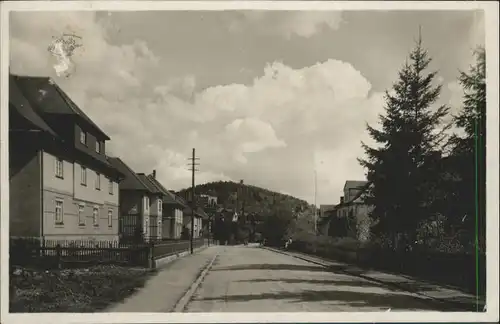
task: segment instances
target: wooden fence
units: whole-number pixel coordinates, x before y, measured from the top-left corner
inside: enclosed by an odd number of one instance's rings
[[[140,267],[153,267],[156,260],[171,255],[190,250],[190,241],[176,241],[141,243],[136,244],[128,243],[127,244],[114,241],[54,241],[48,240],[42,241],[36,238],[10,238],[10,266],[14,266],[31,267],[49,269],[80,267],[102,264],[110,264],[123,266]],[[193,243],[194,248],[198,248],[206,244],[206,239],[195,239]]]

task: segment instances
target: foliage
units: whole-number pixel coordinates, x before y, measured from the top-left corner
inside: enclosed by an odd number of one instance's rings
[[[452,157],[454,163],[452,169],[459,180],[454,182],[456,195],[450,203],[456,206],[452,219],[453,224],[462,226],[472,239],[475,235],[475,222],[477,217],[478,225],[478,237],[483,249],[485,242],[485,221],[486,217],[485,204],[486,181],[486,63],[485,48],[478,48],[475,53],[476,61],[470,68],[468,72],[460,72],[459,81],[464,90],[463,106],[458,115],[454,116],[454,121],[457,128],[463,131],[463,135],[455,134],[451,140],[453,146]]]
[[[239,209],[243,200],[245,203],[245,211],[258,213],[259,215],[266,216],[271,214],[275,205],[287,205],[296,212],[305,210],[311,207],[306,201],[290,196],[255,186],[228,181],[218,181],[198,185],[194,188],[197,194],[206,194],[218,197],[218,205],[228,208],[235,208],[239,199]],[[186,194],[190,189],[184,189],[179,191],[180,196]]]
[[[263,230],[262,234],[265,239],[272,244],[279,244],[290,235],[290,230],[293,224],[294,220],[294,216],[291,210],[283,208],[280,206],[274,210],[272,214],[265,218],[262,229]]]
[[[436,169],[432,166],[440,156],[435,153],[440,151],[445,139],[444,132],[450,126],[442,126],[442,120],[448,112],[447,106],[433,107],[439,96],[442,87],[432,85],[436,72],[425,72],[431,60],[419,39],[409,58],[399,73],[399,79],[393,86],[393,93],[386,91],[386,114],[380,116],[381,130],[367,126],[370,136],[379,144],[377,149],[362,143],[368,158],[359,160],[362,166],[367,169],[367,178],[373,184],[369,189],[366,201],[374,207],[371,215],[378,223],[374,229],[395,238],[399,233],[412,234],[423,218],[432,213],[432,179],[436,177]]]
[[[245,214],[250,213],[264,222],[258,226],[252,219],[233,223],[228,215],[224,216],[218,215],[213,219],[213,225],[214,239],[224,242],[226,241],[240,243],[246,240],[255,239],[257,233],[268,240],[273,240],[278,241],[291,234],[292,228],[298,228],[295,223],[298,218],[308,214],[313,219],[311,212],[312,208],[306,201],[287,195],[275,192],[255,186],[226,181],[219,181],[198,185],[195,189],[198,194],[205,194],[212,195],[217,197],[219,206],[235,211],[241,212],[244,203]],[[184,189],[179,192],[179,195],[184,195],[190,189]]]
[[[10,291],[10,296],[9,300],[11,312],[93,312],[103,309],[111,304],[122,300],[143,286],[148,278],[155,273],[150,270],[137,268],[128,268],[112,266],[98,266],[84,269],[71,269],[56,271],[39,271],[22,268],[15,269],[9,279]]]

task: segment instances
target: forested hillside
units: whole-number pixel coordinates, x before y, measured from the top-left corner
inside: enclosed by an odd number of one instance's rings
[[[264,216],[272,214],[272,211],[278,208],[290,210],[295,213],[304,212],[312,207],[306,201],[287,195],[279,193],[266,189],[250,185],[226,181],[218,181],[197,185],[195,189],[197,194],[206,194],[218,197],[218,205],[228,208],[235,208],[238,200],[240,209],[244,201],[246,212],[251,212],[260,214]],[[190,188],[186,188],[177,192],[184,197],[187,191],[189,193]]]

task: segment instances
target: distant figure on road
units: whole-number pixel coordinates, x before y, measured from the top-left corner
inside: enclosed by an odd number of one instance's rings
[[[285,249],[288,249],[292,242],[292,240],[290,237],[285,243]]]

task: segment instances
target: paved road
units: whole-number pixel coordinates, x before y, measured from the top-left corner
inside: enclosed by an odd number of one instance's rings
[[[398,291],[357,277],[331,272],[320,266],[288,256],[257,247],[237,246],[233,247],[224,247],[225,251],[220,254],[210,271],[186,308],[186,312],[300,312],[362,311],[413,311],[439,311],[439,307],[421,299],[410,293]]]

